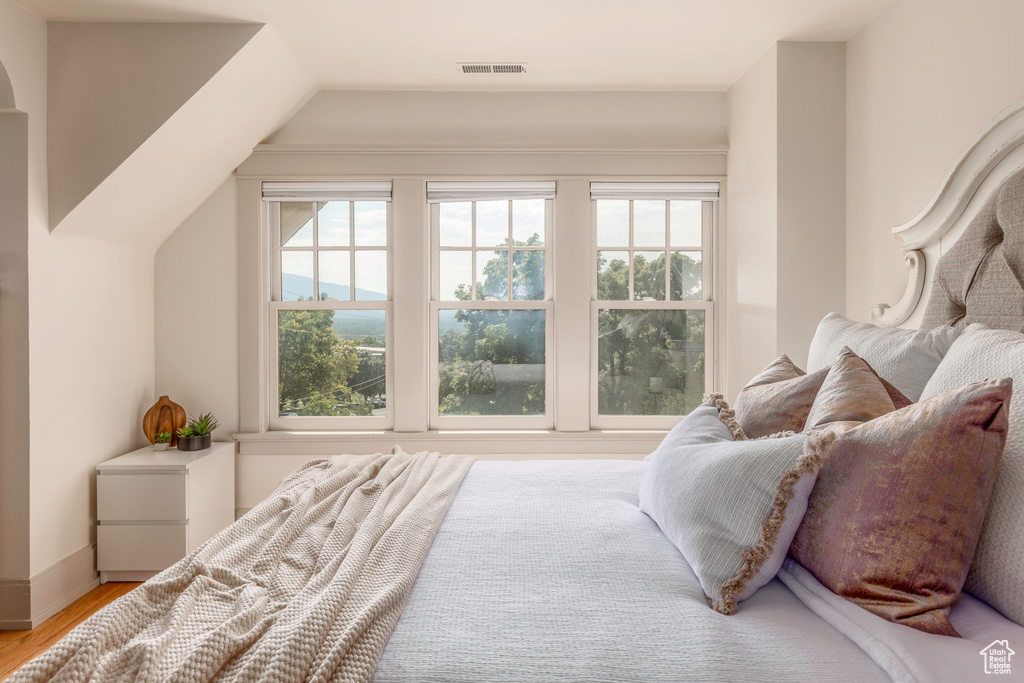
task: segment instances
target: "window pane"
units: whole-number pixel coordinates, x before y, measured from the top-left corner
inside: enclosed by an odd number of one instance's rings
[[[544,251],[536,250],[513,252],[513,300],[543,300],[545,291],[545,266],[544,261],[545,255]]]
[[[698,301],[703,298],[702,283],[703,274],[702,257],[702,252],[695,251],[687,252],[672,252],[671,263],[671,299],[679,301]]]
[[[472,293],[472,283],[473,279],[472,264],[472,251],[441,251],[439,262],[440,287],[439,296],[440,300],[449,301],[470,300]]]
[[[603,415],[685,415],[701,403],[705,388],[705,311],[600,309],[599,314],[598,355],[599,368],[598,391],[599,413]]]
[[[671,246],[702,246],[702,202],[698,201],[672,200],[670,210],[670,220]]]
[[[355,251],[355,283],[356,289],[355,300],[387,300],[387,252],[382,250],[374,250],[372,251]]]
[[[350,274],[351,260],[349,251],[332,251],[318,251],[318,267],[319,291],[322,298],[345,301],[350,300]]]
[[[318,246],[349,246],[350,234],[349,214],[350,204],[346,201],[320,202],[317,218],[317,240]]]
[[[476,251],[477,280],[477,300],[506,300],[508,296],[508,250],[498,251]]]
[[[666,202],[662,200],[635,200],[633,204],[634,218],[634,245],[652,247],[656,246],[665,247],[666,232]]]
[[[513,238],[517,246],[540,246],[544,244],[545,238],[545,199],[530,199],[528,200],[516,200],[512,201],[513,223]]]
[[[354,202],[354,222],[355,244],[362,246],[387,246],[386,218],[386,202]]]
[[[279,364],[279,416],[355,416],[386,415],[385,336],[385,312],[376,310],[288,310],[279,312],[278,352]]]
[[[445,415],[545,415],[545,310],[440,310],[439,315],[439,414]]]
[[[597,256],[597,300],[627,300],[629,296],[629,252],[623,251],[598,251]]]
[[[439,237],[441,246],[472,246],[472,202],[467,202],[439,203]]]
[[[476,245],[479,247],[508,245],[508,220],[508,207],[509,203],[506,199],[499,201],[476,201]]]
[[[280,206],[280,229],[281,245],[287,247],[296,247],[313,246],[313,204],[309,202],[282,202]]]
[[[629,200],[624,200],[596,200],[597,240],[598,246],[629,246]]]
[[[312,300],[314,295],[313,278],[313,251],[287,251],[281,253],[281,273],[282,301]]]
[[[665,300],[665,252],[634,252],[634,300]]]

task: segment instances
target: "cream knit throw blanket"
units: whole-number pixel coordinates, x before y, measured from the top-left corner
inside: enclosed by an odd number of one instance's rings
[[[288,477],[269,498],[187,557],[86,620],[52,648],[13,675],[11,682],[34,681],[368,681],[378,661],[437,531],[472,461],[471,457],[397,453],[312,460]]]

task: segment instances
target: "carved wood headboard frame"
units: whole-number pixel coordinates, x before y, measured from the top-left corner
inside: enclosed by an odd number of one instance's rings
[[[944,179],[938,192],[924,210],[912,220],[891,230],[902,242],[908,274],[908,282],[905,293],[897,303],[892,305],[881,303],[872,307],[871,316],[875,323],[888,326],[919,327],[934,277],[935,265],[943,254],[947,253],[987,201],[1011,175],[1024,168],[1024,100],[1020,100],[1000,113],[970,142]]]

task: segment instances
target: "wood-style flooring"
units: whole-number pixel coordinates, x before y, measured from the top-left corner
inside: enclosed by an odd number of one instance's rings
[[[94,589],[34,629],[18,631],[0,631],[0,681],[5,680],[19,668],[49,648],[80,623],[104,606],[135,588],[139,583],[107,583]]]

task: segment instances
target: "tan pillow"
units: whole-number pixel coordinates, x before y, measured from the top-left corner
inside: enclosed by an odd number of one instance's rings
[[[855,354],[849,347],[844,347],[838,358],[831,367],[810,409],[804,428],[806,430],[824,428],[843,431],[913,403],[890,384],[878,376],[868,363]]]
[[[753,439],[781,432],[802,430],[814,400],[828,373],[828,367],[808,376],[784,354],[770,364],[741,390],[734,405],[736,419],[747,438]]]
[[[824,463],[803,521],[790,549],[792,556],[830,590],[891,621],[936,634],[959,636],[948,620],[949,609],[961,591],[977,545],[998,474],[1007,432],[1012,379],[998,379],[970,384],[873,419],[842,434],[824,450]]]

